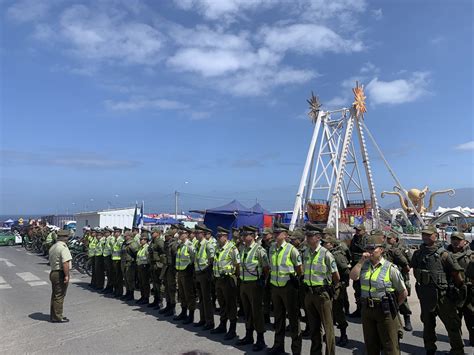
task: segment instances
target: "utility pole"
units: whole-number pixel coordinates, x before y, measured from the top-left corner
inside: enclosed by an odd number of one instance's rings
[[[177,191],[175,191],[175,218],[177,221],[178,211],[178,202],[179,192]]]

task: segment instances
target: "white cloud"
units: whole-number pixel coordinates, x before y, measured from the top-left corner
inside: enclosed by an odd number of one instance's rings
[[[119,63],[134,64],[152,64],[157,62],[163,45],[163,36],[155,28],[143,23],[121,20],[120,16],[110,16],[105,13],[96,13],[82,5],[75,5],[66,10],[61,16],[60,29],[62,37],[73,46],[73,53],[82,58],[96,60],[114,60]]]
[[[436,36],[430,39],[430,43],[434,45],[437,45],[445,41],[445,37],[440,35],[439,35],[437,36]]]
[[[383,17],[383,12],[381,8],[377,9],[375,9],[371,11],[372,14],[374,18],[378,21],[382,19]]]
[[[428,85],[429,73],[425,72],[414,72],[409,79],[399,79],[392,81],[381,81],[376,77],[370,81],[366,87],[369,100],[375,104],[399,104],[408,102],[412,102],[429,93],[427,89]]]
[[[177,101],[165,99],[156,99],[142,98],[138,97],[136,98],[132,98],[126,101],[120,101],[106,100],[105,103],[107,108],[111,110],[120,111],[135,111],[145,109],[154,109],[171,110],[175,110],[186,109],[188,105]]]
[[[349,103],[350,105],[349,97],[337,96],[335,97],[334,97],[325,103],[324,104],[327,108],[332,109],[340,108],[348,105]]]
[[[17,2],[11,6],[7,10],[7,16],[14,21],[22,23],[39,20],[46,16],[50,8],[52,4],[53,6],[53,1],[27,0],[23,0]]]
[[[328,27],[314,24],[296,24],[292,25],[279,27],[269,27],[262,29],[260,34],[263,38],[263,42],[273,51],[278,52],[285,52],[289,50],[301,53],[310,54],[322,54],[326,52],[343,53],[358,52],[364,49],[362,42],[355,40],[348,40],[344,39]]]
[[[194,9],[207,18],[214,20],[220,20],[225,19],[226,21],[245,10],[250,10],[265,6],[267,7],[276,5],[277,1],[267,0],[174,0],[175,3],[181,8],[185,10],[190,10]]]
[[[457,150],[470,151],[474,151],[474,141],[470,141],[456,146],[455,149]]]

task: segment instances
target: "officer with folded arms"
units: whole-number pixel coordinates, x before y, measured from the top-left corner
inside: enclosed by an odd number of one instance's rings
[[[364,248],[365,250],[357,264],[353,266],[349,277],[355,281],[360,281],[361,289],[361,309],[363,332],[367,355],[379,355],[382,350],[385,355],[400,354],[398,334],[400,323],[398,312],[398,306],[403,303],[407,296],[407,291],[401,274],[397,267],[383,258],[384,250],[384,235],[382,231],[375,230],[368,238]]]

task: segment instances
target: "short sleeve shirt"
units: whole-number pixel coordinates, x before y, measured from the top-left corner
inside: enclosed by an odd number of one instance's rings
[[[295,267],[302,265],[302,260],[301,255],[297,249],[293,245],[291,248],[289,257]],[[286,241],[280,246],[282,247],[278,248],[275,242],[272,247],[273,250],[270,251],[270,255],[271,255],[276,252],[277,253],[281,250],[286,246],[287,242]]]
[[[325,263],[327,266],[328,274],[332,274],[339,271],[338,270],[336,260],[330,251],[326,249],[325,258]],[[305,258],[305,260],[312,260],[313,257],[319,252],[322,247],[320,244],[315,250],[313,253],[311,250],[312,249],[308,247],[305,252],[309,258]]]
[[[58,241],[50,248],[49,255],[49,260],[51,268],[51,271],[63,270],[63,263],[73,260],[71,254],[66,244],[62,241]]]
[[[394,290],[398,293],[402,292],[407,289],[406,288],[402,275],[398,268],[397,268],[393,263],[391,268],[390,266],[390,281],[392,282],[392,286]],[[371,263],[369,259],[364,262],[369,264],[368,265],[369,270],[374,270],[382,266],[386,259],[382,258],[378,264],[374,267]],[[364,269],[364,266],[361,268]]]

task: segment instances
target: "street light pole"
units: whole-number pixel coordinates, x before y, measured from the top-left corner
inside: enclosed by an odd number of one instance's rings
[[[177,221],[178,211],[178,199],[179,193],[176,189],[175,194],[175,218]]]

